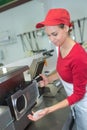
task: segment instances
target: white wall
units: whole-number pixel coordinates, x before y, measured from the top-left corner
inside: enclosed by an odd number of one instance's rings
[[[7,42],[10,44],[0,43],[0,52],[4,52],[2,53],[4,54],[0,53],[1,54],[4,55],[0,57],[0,62],[5,63],[3,64],[7,64],[9,63],[23,58],[28,56],[29,54],[30,56],[29,51],[24,52],[23,49],[22,44],[20,39],[21,38],[16,36],[19,34],[21,34],[25,32],[29,32],[30,31],[35,30],[35,26],[36,22],[42,19],[44,15],[43,3],[39,3],[35,1],[31,1],[11,9],[5,11],[1,13],[0,14],[0,37],[2,34],[6,35],[8,35],[4,37],[7,37],[9,35],[11,35],[10,36],[15,38],[15,43],[13,40],[11,43]],[[9,34],[6,34],[7,31]]]
[[[56,8],[54,7],[59,8],[64,8],[68,9],[71,15],[72,20],[77,19],[82,17],[87,16],[87,0],[36,0],[37,1],[41,2],[42,1],[44,4],[45,11],[46,13],[48,9],[49,10],[51,8]]]

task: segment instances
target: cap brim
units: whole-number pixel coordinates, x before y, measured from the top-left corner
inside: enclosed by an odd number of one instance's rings
[[[41,22],[36,24],[36,28],[41,28],[45,26],[44,23],[45,22]]]
[[[72,23],[69,23],[65,22],[67,23],[60,21],[52,21],[54,22],[51,21],[47,22],[49,21],[46,22],[44,21],[36,24],[36,28],[41,28],[45,26],[53,26],[61,24],[65,24],[70,27],[72,27]]]

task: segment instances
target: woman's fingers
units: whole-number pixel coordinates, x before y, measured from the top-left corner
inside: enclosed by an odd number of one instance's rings
[[[37,120],[33,117],[34,116],[30,114],[27,116],[30,120],[35,121]]]
[[[34,114],[33,110],[32,113],[33,114]]]
[[[35,112],[32,112],[33,113],[28,115],[28,117],[30,120],[32,120],[32,121],[36,121],[42,118],[43,117],[48,114],[48,108],[45,108],[45,109],[41,109]],[[32,114],[34,114],[32,115]]]
[[[39,84],[40,82],[40,87],[44,87],[45,85],[44,81],[40,81]]]
[[[34,121],[40,120],[39,119],[42,117],[38,116],[39,117],[33,116],[29,114],[27,117],[31,120]]]
[[[47,76],[46,76],[42,74],[39,75],[41,76],[43,80],[40,81],[39,84],[40,82],[40,87],[42,87],[47,86],[48,82],[48,80]]]
[[[28,118],[33,121],[36,121],[43,117],[43,116],[45,116],[45,112],[44,109],[41,109],[35,112],[32,112],[33,113],[28,115]],[[33,114],[33,115],[32,115]]]

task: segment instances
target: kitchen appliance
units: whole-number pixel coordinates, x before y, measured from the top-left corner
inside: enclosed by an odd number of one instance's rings
[[[42,72],[44,65],[45,62],[43,58],[33,59],[32,63],[30,67],[26,66],[22,66],[16,67],[5,68],[5,74],[4,71],[0,70],[0,105],[7,106],[9,107],[10,111],[12,117],[15,130],[24,130],[31,121],[27,118],[27,116],[30,112],[31,113],[32,108],[37,104],[38,99],[40,96],[40,92],[38,85],[38,81],[42,80],[42,78],[38,75]],[[26,72],[31,74],[31,81],[26,81],[25,75],[25,71]]]
[[[14,91],[18,91],[15,89],[17,89],[19,85],[20,86],[25,82],[23,73],[27,70],[29,70],[29,67],[27,66],[21,66],[17,67],[6,67],[8,68],[4,67],[0,68],[0,105],[4,104],[5,103],[5,99],[7,96],[12,94],[16,92]]]
[[[36,100],[37,100],[39,94],[38,89],[38,87],[36,81],[34,80],[31,84],[27,83],[28,84],[24,84],[24,86],[21,86],[19,90],[18,90],[13,94],[12,95],[7,97],[6,100],[7,103],[10,108],[11,112],[13,116],[16,120],[20,120],[23,116],[29,109],[30,111],[32,107],[36,104]]]
[[[32,107],[34,107],[34,105],[35,105],[39,94],[37,81],[35,80],[30,81],[32,82],[27,81],[27,82],[25,81],[23,73],[28,70],[29,70],[29,67],[27,66],[21,66],[23,67],[10,68],[6,68],[7,72],[7,73],[0,75],[0,105],[4,106],[8,106],[10,110],[11,115],[12,117],[15,130],[24,130],[31,121],[27,118],[27,116],[31,111]]]
[[[0,106],[0,130],[15,130],[13,120],[11,115],[10,110],[8,106]]]
[[[40,58],[36,59],[38,58],[34,59],[33,60],[31,64],[29,70],[29,74],[30,72],[31,78],[32,80],[40,74],[41,74],[45,63],[45,60],[42,58]]]
[[[20,89],[18,89],[15,93],[10,96],[9,95],[6,99],[7,104],[10,108],[13,119],[14,117],[14,122],[15,130],[20,130],[18,129],[25,130],[23,129],[27,127],[26,126],[31,122],[29,121],[31,120],[27,119],[27,115],[31,112],[31,110],[37,102],[37,100],[39,93],[37,83],[34,79],[34,81],[31,82],[33,83],[30,83],[28,82],[21,86]]]

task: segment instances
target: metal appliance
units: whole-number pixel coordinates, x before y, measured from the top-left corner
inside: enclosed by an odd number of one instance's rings
[[[30,68],[27,66],[23,66],[15,67],[5,68],[5,72],[4,74],[1,68],[0,73],[0,105],[9,107],[12,118],[13,123],[14,125],[14,129],[11,130],[24,130],[31,121],[30,121],[27,116],[30,112],[31,113],[32,108],[34,107],[37,102],[38,97],[39,99],[40,93],[38,85],[38,80],[39,82],[42,78],[38,76],[42,72],[44,65],[45,62],[43,58],[38,58],[33,60],[31,65]],[[26,81],[24,76],[25,72],[29,72],[31,75],[31,81]]]
[[[21,88],[15,92],[15,93],[8,97],[6,99],[7,104],[10,108],[13,119],[14,117],[14,122],[15,130],[20,130],[18,129],[24,130],[25,127],[26,129],[26,127],[30,122],[28,118],[27,120],[27,115],[31,112],[32,106],[33,108],[35,104],[36,104],[39,93],[37,83],[35,80],[31,83],[32,84],[28,83],[24,84],[24,86],[21,86]]]
[[[18,92],[16,92],[10,96],[7,97],[6,100],[7,103],[10,108],[11,112],[13,116],[16,120],[20,120],[23,116],[26,112],[27,113],[28,110],[32,110],[31,109],[36,103],[36,101],[38,97],[39,93],[37,84],[35,80],[30,84],[28,82],[27,85],[25,84],[23,89],[23,85],[19,90],[16,91]]]
[[[0,106],[0,130],[15,130],[13,120],[11,115],[10,110],[8,106]]]
[[[30,81],[32,82],[25,82],[23,73],[27,70],[29,70],[29,67],[25,66],[23,67],[19,67],[11,69],[12,68],[7,69],[7,73],[3,74],[0,78],[0,95],[1,93],[0,98],[0,105],[4,106],[8,106],[9,107],[12,118],[13,123],[14,125],[14,129],[12,129],[12,130],[16,129],[14,130],[24,130],[31,121],[27,118],[27,115],[31,112],[32,106],[33,108],[36,103],[36,101],[38,97],[39,92],[38,89],[37,81],[35,80]]]

